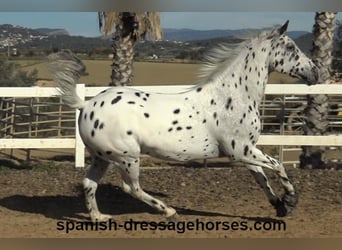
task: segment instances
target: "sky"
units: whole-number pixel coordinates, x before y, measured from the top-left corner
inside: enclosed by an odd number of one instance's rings
[[[262,28],[269,27],[283,23],[287,20],[290,20],[288,31],[311,31],[314,20],[314,12],[161,12],[161,23],[163,28],[185,28],[201,30],[220,29]],[[72,35],[79,35],[89,37],[94,37],[102,35],[98,28],[97,12],[0,12],[0,24],[9,24],[18,25],[29,28],[61,28],[65,29]],[[342,21],[342,13],[338,13],[337,19]]]

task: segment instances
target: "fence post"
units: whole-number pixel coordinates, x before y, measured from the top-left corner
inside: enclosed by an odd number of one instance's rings
[[[10,136],[12,139],[15,135],[16,120],[15,122],[16,111],[15,113],[16,109],[16,102],[15,98],[11,98],[11,112],[10,110],[11,117],[10,124],[11,122],[10,132]],[[12,147],[10,153],[11,158],[13,158],[14,150]]]
[[[79,133],[78,119],[80,112],[79,110],[76,110],[75,117],[75,129],[76,127],[75,136],[75,167],[84,167],[85,165],[85,147]],[[85,98],[85,84],[77,84],[76,87],[76,92],[83,101]]]

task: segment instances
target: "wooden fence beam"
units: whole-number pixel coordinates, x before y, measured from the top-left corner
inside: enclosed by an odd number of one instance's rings
[[[13,148],[17,149],[22,148],[30,149],[37,148],[75,148],[75,167],[84,167],[84,163],[85,149],[78,131],[78,127],[77,120],[79,112],[76,112],[76,125],[75,123],[76,134],[76,138],[41,138],[5,139],[0,139],[0,148]],[[257,145],[282,145],[287,146],[294,145],[317,146],[342,146],[342,135],[318,136],[286,135],[261,135]],[[318,94],[342,95],[342,84],[324,84],[309,86],[302,84],[269,84],[266,88],[265,94],[284,95],[295,95]],[[59,93],[57,89],[53,87],[0,87],[0,97],[19,97],[23,98],[40,97],[49,97],[58,96]],[[132,88],[144,91],[172,93],[182,92],[194,86],[192,85],[164,85],[162,86],[135,86],[130,88]],[[109,87],[87,87],[83,84],[79,84],[76,88],[77,92],[81,98],[96,96],[99,92]]]
[[[298,145],[305,146],[342,146],[342,135],[337,135],[317,136],[295,135],[261,135],[257,143],[259,145],[273,145],[294,146]]]
[[[47,148],[57,148],[61,149],[68,148],[75,148],[76,142],[75,144],[75,139],[71,138],[38,138],[40,139],[34,138],[13,138],[9,139],[0,139],[0,149],[11,149],[9,148],[18,149],[24,148],[26,149]]]

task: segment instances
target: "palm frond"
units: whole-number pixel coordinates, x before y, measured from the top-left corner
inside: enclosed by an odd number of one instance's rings
[[[151,40],[162,40],[163,34],[160,22],[160,12],[144,12],[142,13],[135,13],[136,17],[136,21],[139,23],[139,27],[137,31],[137,36],[144,39],[148,36]],[[119,12],[98,12],[98,16],[99,26],[100,30],[106,35],[107,35],[113,31],[116,25],[119,25],[121,21],[120,18],[123,15]]]
[[[100,30],[106,35],[107,35],[112,32],[116,24],[118,24],[120,20],[119,19],[120,12],[98,12],[98,16],[99,26]]]
[[[163,36],[160,19],[160,13],[158,12],[146,12],[144,16],[145,28],[146,32],[152,40],[161,40]]]

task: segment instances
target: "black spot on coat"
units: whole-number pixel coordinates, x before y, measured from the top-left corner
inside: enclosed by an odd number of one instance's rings
[[[226,106],[225,106],[227,110],[229,109],[232,102],[232,98],[230,96],[227,101]]]
[[[99,124],[99,120],[97,119],[94,123],[94,129],[97,129]]]
[[[235,149],[235,140],[233,140],[231,141],[232,149]]]
[[[175,114],[179,114],[180,113],[180,109],[176,109],[172,112]]]
[[[111,104],[113,105],[119,102],[122,98],[121,96],[118,96],[112,100]]]
[[[247,156],[248,150],[249,152],[249,148],[247,144],[244,148],[244,156]]]

